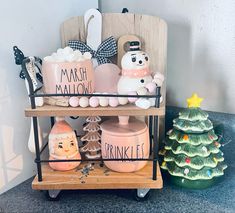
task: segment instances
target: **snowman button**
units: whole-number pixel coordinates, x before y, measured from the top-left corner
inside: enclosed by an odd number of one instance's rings
[[[141,79],[140,82],[143,83],[144,83],[144,79]]]

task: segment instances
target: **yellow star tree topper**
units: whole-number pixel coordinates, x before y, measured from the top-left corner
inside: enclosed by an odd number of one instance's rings
[[[192,97],[187,99],[188,108],[200,107],[200,105],[203,100],[203,98],[197,97],[199,96],[195,93],[193,93]]]

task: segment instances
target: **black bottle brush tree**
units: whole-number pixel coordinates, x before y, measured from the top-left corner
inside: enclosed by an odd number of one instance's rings
[[[223,154],[220,149],[221,145],[218,141],[218,137],[214,131],[212,122],[208,118],[208,114],[204,111],[200,109],[200,104],[202,99],[197,96],[197,94],[193,94],[191,98],[187,99],[188,107],[179,113],[179,117],[173,120],[173,129],[168,132],[167,135],[166,143],[163,150],[161,150],[160,154],[164,155],[164,160],[161,166],[162,169],[167,170],[170,175],[171,181],[175,184],[182,187],[194,189],[199,189],[206,188],[212,185],[218,177],[224,175],[224,170],[228,167],[223,163],[224,159]]]

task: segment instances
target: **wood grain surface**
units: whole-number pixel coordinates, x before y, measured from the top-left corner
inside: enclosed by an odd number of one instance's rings
[[[83,175],[82,170],[83,167],[89,163],[84,161],[79,167],[80,168],[64,172],[60,171],[54,171],[46,164],[42,166],[43,181],[39,182],[38,183],[37,176],[34,179],[32,183],[32,188],[38,190],[50,190],[83,189],[129,189],[146,188],[159,189],[163,187],[163,184],[160,170],[158,164],[157,169],[157,180],[152,180],[152,162],[148,162],[148,164],[142,169],[136,172],[130,173],[120,173],[109,170],[106,166],[101,167],[99,163],[95,163],[94,170],[90,171],[87,176]]]

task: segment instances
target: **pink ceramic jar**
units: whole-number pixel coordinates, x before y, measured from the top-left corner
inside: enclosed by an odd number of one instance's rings
[[[49,160],[71,160],[76,159],[80,160],[81,158],[79,151],[77,139],[75,133],[69,124],[65,121],[63,117],[56,117],[56,122],[51,130],[51,131],[49,135],[49,153],[50,155]],[[60,171],[65,171],[73,169],[80,165],[80,161],[68,161],[66,162],[49,162],[49,165],[52,169]]]
[[[47,94],[66,94],[70,93],[74,94],[94,93],[94,75],[93,66],[91,61],[92,60],[88,59],[83,61],[77,62],[53,62],[43,61],[42,68],[42,72],[44,84],[44,92]]]
[[[113,159],[117,158],[118,159],[141,158],[149,158],[149,134],[147,126],[145,123],[134,118],[131,118],[128,123],[129,116],[119,116],[119,121],[116,119],[106,121],[101,124],[102,136],[101,135],[102,158],[105,159],[109,159],[109,158]],[[119,172],[134,172],[141,169],[146,165],[147,161],[130,161],[104,161],[104,164],[110,169]]]

